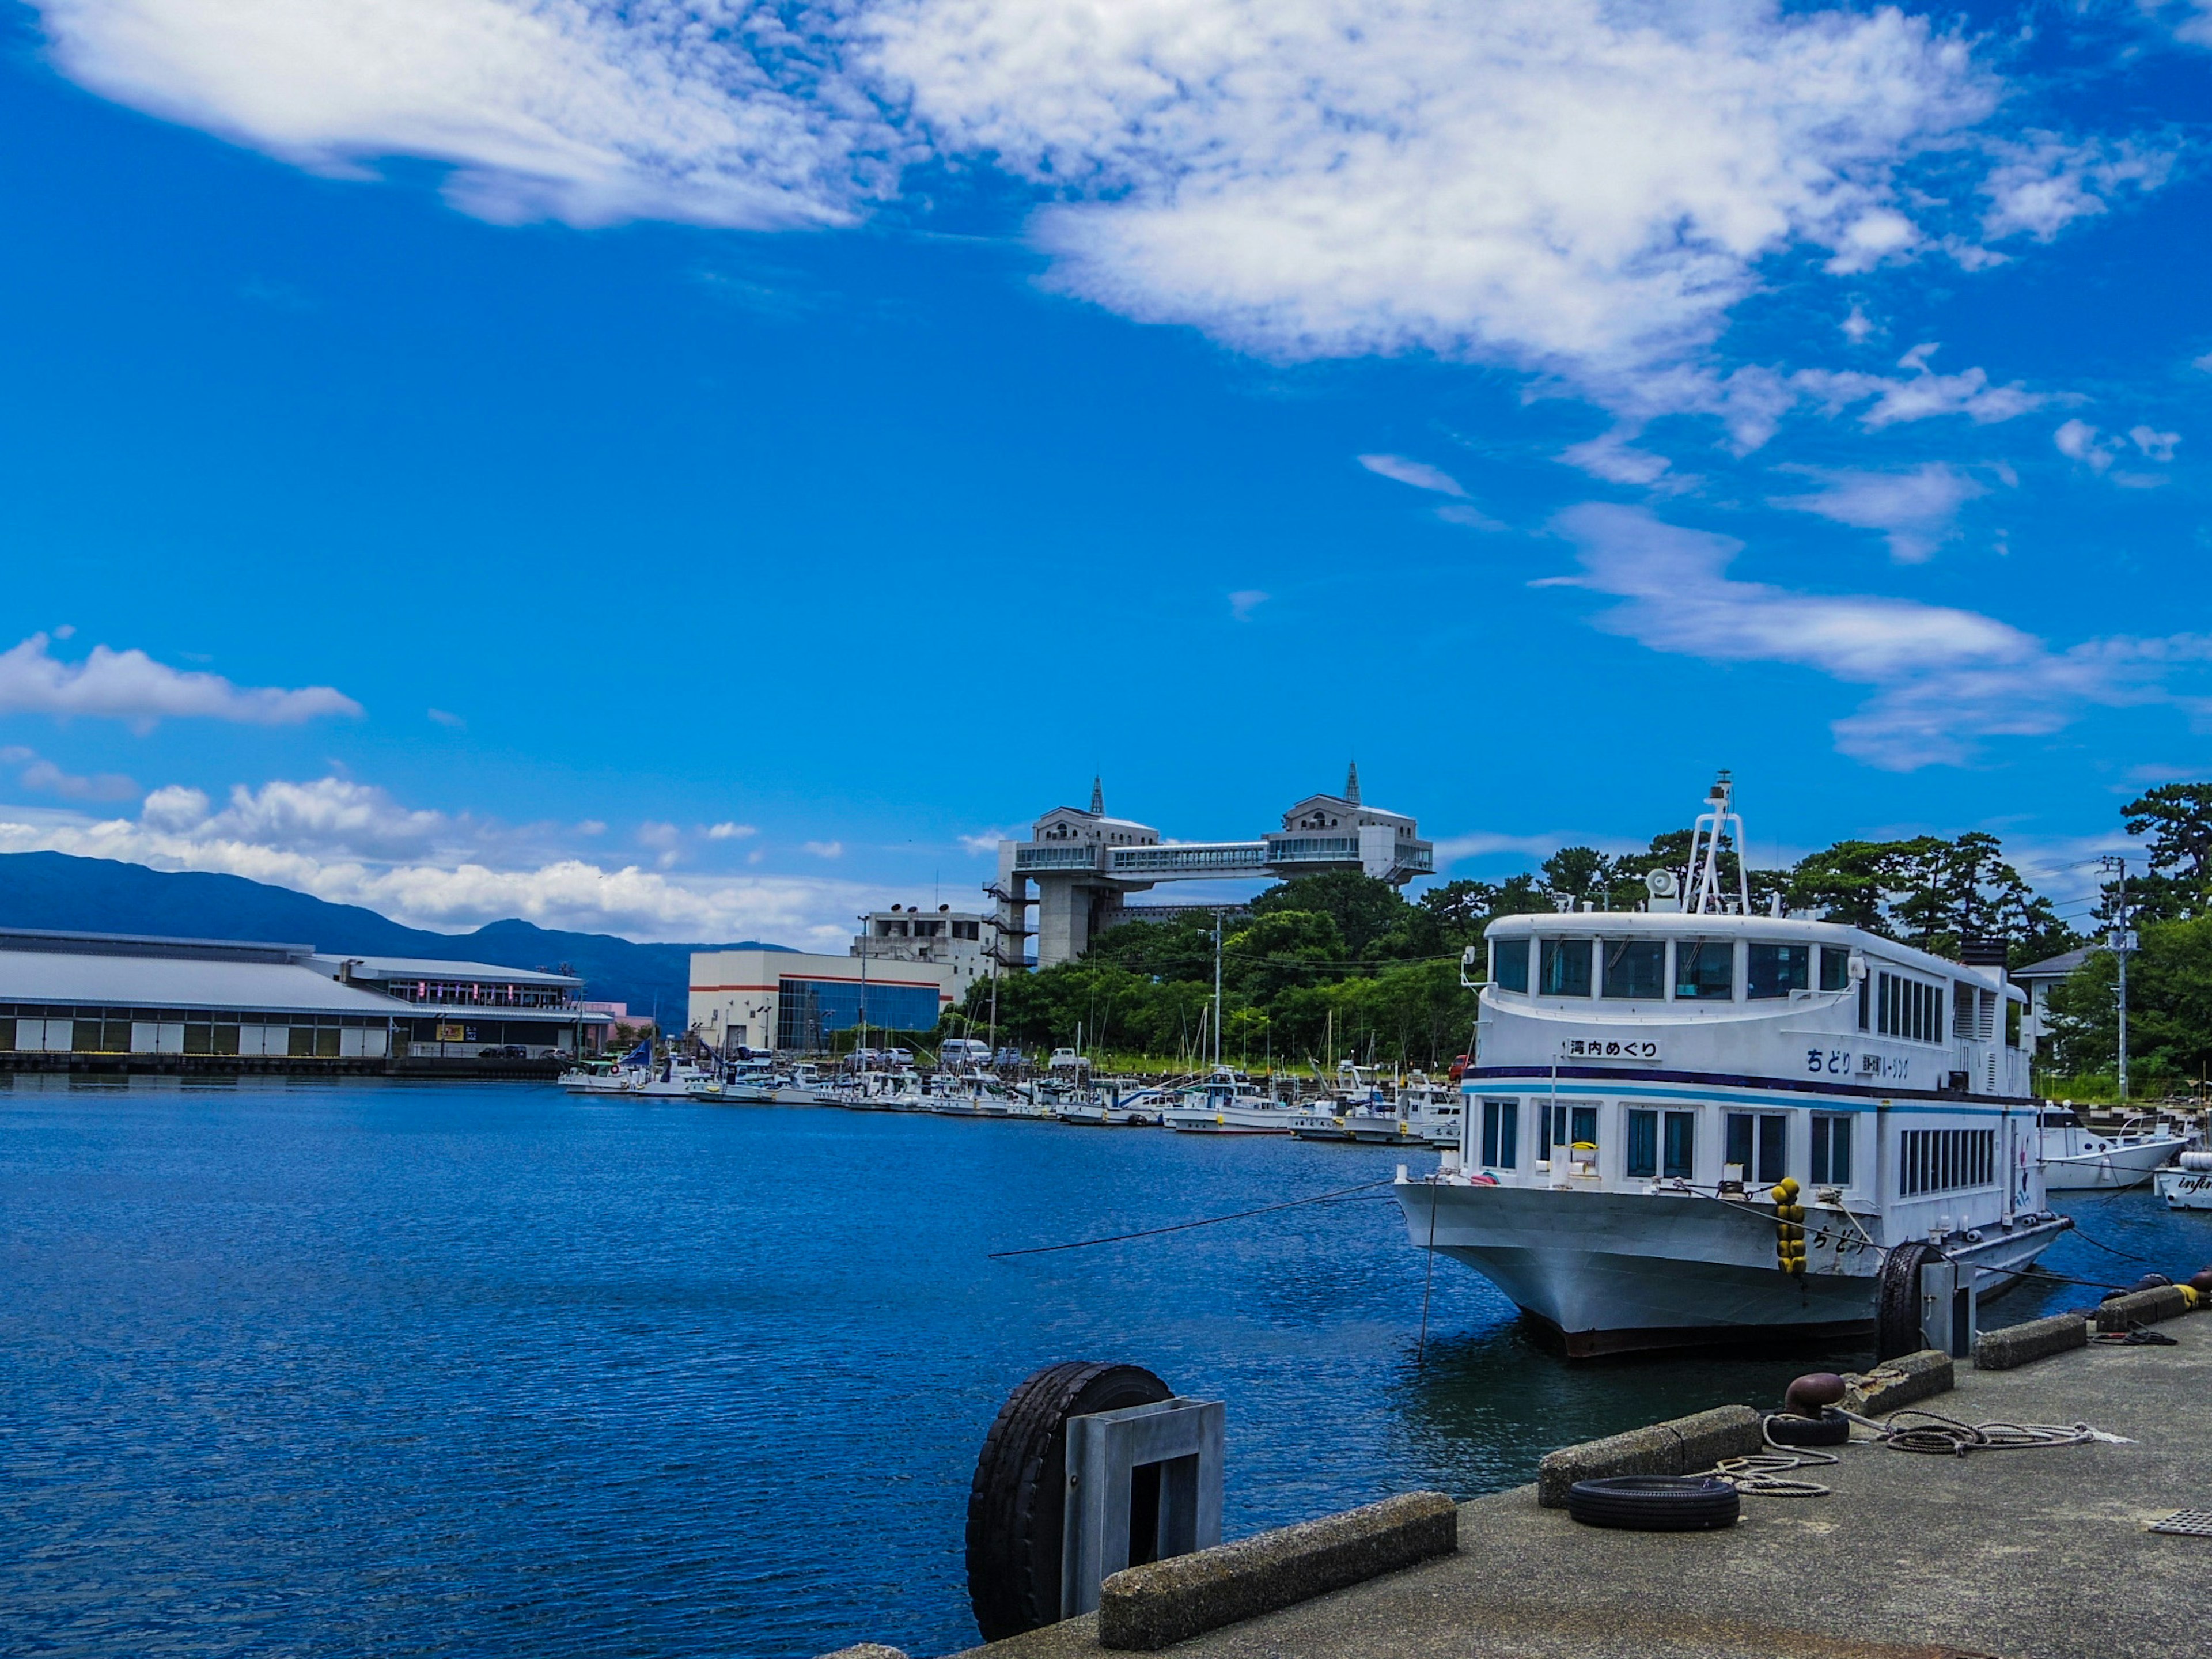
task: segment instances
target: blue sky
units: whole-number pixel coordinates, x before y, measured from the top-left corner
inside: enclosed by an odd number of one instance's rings
[[[1417,814],[1461,874],[1495,875],[1567,840],[1628,845],[1686,821],[1715,765],[1735,768],[1754,840],[1780,856],[1847,835],[1989,827],[2063,890],[2144,783],[2207,775],[2211,221],[2212,4],[1908,9],[1510,0],[1479,9],[1338,0],[844,0],[815,8],[462,0],[57,0],[5,14],[0,534],[9,552],[0,665],[0,842],[256,875],[445,928],[511,915],[646,937],[835,939],[864,903],[975,891],[994,836],[1106,780],[1109,805],[1184,839],[1251,834],[1357,755],[1370,797]]]

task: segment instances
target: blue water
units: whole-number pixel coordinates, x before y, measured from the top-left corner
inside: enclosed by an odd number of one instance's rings
[[[815,1110],[588,1102],[532,1085],[85,1083],[22,1078],[0,1091],[0,1650],[14,1655],[807,1656],[861,1638],[939,1654],[972,1643],[961,1547],[967,1485],[982,1433],[1007,1390],[1036,1365],[1072,1357],[1140,1362],[1182,1390],[1227,1401],[1231,1534],[1425,1486],[1466,1495],[1524,1480],[1551,1446],[1728,1400],[1771,1397],[1812,1358],[1644,1361],[1571,1368],[1540,1351],[1481,1279],[1443,1262],[1430,1285],[1429,1340],[1418,1364],[1425,1257],[1407,1248],[1394,1203],[1361,1198],[1161,1238],[999,1263],[988,1250],[1158,1225],[1387,1177],[1395,1151]],[[2078,1204],[2085,1231],[2175,1273],[2212,1261],[2212,1217],[2172,1217],[2141,1194]],[[2047,1260],[2060,1273],[2127,1281],[2141,1269],[2069,1237]],[[2007,1318],[2096,1297],[2060,1285],[2015,1297]]]

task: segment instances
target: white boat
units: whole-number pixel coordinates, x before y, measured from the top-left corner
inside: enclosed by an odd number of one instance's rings
[[[1203,1084],[1184,1091],[1179,1100],[1162,1115],[1165,1126],[1178,1132],[1225,1134],[1290,1133],[1301,1109],[1257,1091],[1243,1073],[1224,1066],[1214,1071]]]
[[[1095,1091],[1090,1096],[1061,1102],[1054,1109],[1054,1115],[1060,1122],[1084,1127],[1158,1127],[1170,1096],[1164,1090],[1140,1089],[1124,1096],[1117,1091]]]
[[[2190,1151],[2181,1152],[2177,1167],[2160,1170],[2154,1177],[2155,1194],[2172,1209],[2212,1211],[2212,1152]]]
[[[1415,1072],[1398,1091],[1398,1107],[1418,1137],[1432,1147],[1457,1147],[1460,1142],[1462,1113],[1462,1098],[1455,1088],[1431,1082],[1422,1073]]]
[[[1316,1141],[1349,1142],[1352,1137],[1344,1121],[1336,1115],[1334,1102],[1324,1102],[1303,1107],[1291,1120],[1291,1132],[1297,1139]]]
[[[1942,1258],[1978,1270],[1984,1295],[2006,1288],[2071,1224],[2046,1206],[2028,1063],[2005,1005],[2025,1000],[1996,969],[1955,963],[1852,927],[1753,910],[1742,877],[1724,884],[1722,844],[1745,845],[1725,773],[1694,828],[1688,872],[1654,872],[1648,908],[1498,918],[1466,961],[1462,980],[1480,990],[1476,1049],[1462,1080],[1462,1140],[1435,1174],[1396,1182],[1410,1242],[1479,1270],[1575,1356],[1711,1343],[1919,1329],[1919,1265]]]
[[[2189,1145],[2186,1134],[2160,1129],[2154,1120],[2130,1120],[2117,1134],[2105,1135],[2086,1127],[2072,1109],[2046,1109],[2039,1115],[2039,1161],[2048,1191],[2118,1190],[2139,1186],[2171,1162]]]

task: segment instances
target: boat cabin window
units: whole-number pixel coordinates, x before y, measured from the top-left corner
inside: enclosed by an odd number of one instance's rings
[[[1685,941],[1679,942],[1675,948],[1674,996],[1685,1000],[1733,1000],[1735,993],[1735,953],[1733,941]]]
[[[1942,995],[1940,988],[1891,973],[1876,975],[1875,1010],[1879,1033],[1929,1043],[1940,1043],[1943,1041]]]
[[[1845,948],[1823,945],[1820,950],[1820,989],[1825,992],[1841,991],[1849,988],[1850,951]]]
[[[1661,940],[1607,939],[1599,941],[1603,963],[1601,993],[1606,998],[1656,1000],[1664,999],[1665,945]]]
[[[1518,1138],[1518,1103],[1516,1098],[1486,1099],[1482,1102],[1480,1162],[1486,1168],[1512,1169],[1516,1166]]]
[[[1899,1135],[1899,1196],[1911,1197],[1925,1193],[1990,1185],[1994,1179],[1994,1129],[1953,1130],[1905,1131]]]
[[[1658,1169],[1658,1114],[1656,1110],[1632,1109],[1626,1113],[1624,1174],[1628,1178],[1656,1178]]]
[[[1763,1185],[1782,1181],[1787,1171],[1788,1114],[1729,1113],[1725,1120],[1725,1163],[1742,1167],[1746,1178]]]
[[[1529,939],[1524,937],[1492,941],[1491,983],[1499,989],[1526,994],[1529,985]]]
[[[1539,994],[1548,996],[1589,997],[1592,990],[1591,974],[1593,939],[1541,939]]]
[[[1786,997],[1791,991],[1810,989],[1812,946],[1802,945],[1752,942],[1747,947],[1747,996],[1753,1000]]]
[[[1553,1108],[1552,1135],[1553,1145],[1595,1146],[1598,1143],[1597,1111],[1596,1106],[1562,1106]]]
[[[1696,1113],[1631,1109],[1626,1114],[1626,1144],[1624,1173],[1627,1178],[1692,1178],[1693,1172]]]
[[[1847,1187],[1852,1181],[1852,1143],[1853,1119],[1848,1115],[1816,1114],[1811,1119],[1811,1161],[1809,1172],[1811,1185]]]

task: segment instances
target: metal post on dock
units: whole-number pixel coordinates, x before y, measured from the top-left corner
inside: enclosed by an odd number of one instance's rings
[[[2117,1089],[2120,1105],[2124,1109],[2130,1096],[2129,1066],[2127,958],[2136,949],[2136,936],[2130,931],[2126,890],[2125,859],[2123,855],[2107,854],[2100,860],[2104,867],[2118,875],[2112,930],[2107,935],[2107,946],[2117,957],[2117,990],[2118,1037],[2117,1047]]]

